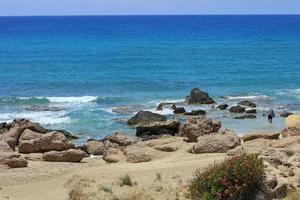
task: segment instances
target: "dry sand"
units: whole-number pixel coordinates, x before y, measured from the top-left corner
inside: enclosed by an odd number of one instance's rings
[[[10,169],[0,168],[0,200],[8,199],[17,200],[68,200],[70,195],[76,200],[84,200],[95,199],[99,200],[112,199],[128,200],[132,199],[167,200],[184,199],[184,187],[188,179],[191,178],[196,169],[203,169],[216,162],[224,160],[226,154],[191,154],[185,151],[170,152],[165,157],[151,162],[139,163],[126,163],[126,162],[111,164],[106,163],[99,157],[88,158],[84,159],[82,163],[50,163],[39,161],[29,161],[28,168],[18,169]],[[132,187],[126,186],[120,187],[120,177],[128,174],[134,183]]]

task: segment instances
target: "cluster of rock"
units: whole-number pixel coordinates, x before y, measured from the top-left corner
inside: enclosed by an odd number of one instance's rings
[[[258,133],[246,135],[242,137],[244,143],[234,149],[227,151],[228,156],[234,156],[238,154],[247,153],[247,154],[254,153],[259,155],[263,159],[266,166],[266,171],[267,179],[266,184],[267,187],[265,193],[268,195],[269,199],[280,199],[284,198],[287,194],[289,190],[300,189],[300,129],[294,127],[283,129],[280,133]]]
[[[87,155],[82,150],[76,149],[75,145],[71,143],[72,136],[65,131],[63,132],[47,130],[37,123],[34,123],[28,120],[24,119],[16,119],[11,123],[1,123],[0,128],[0,164],[5,164],[12,168],[23,167],[27,166],[28,162],[25,158],[24,154],[41,153],[43,161],[55,161],[78,162],[82,160]]]

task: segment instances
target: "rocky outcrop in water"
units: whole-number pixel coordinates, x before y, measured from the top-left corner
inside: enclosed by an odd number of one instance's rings
[[[190,112],[186,112],[185,115],[192,116],[205,115],[206,113],[206,111],[204,110],[193,110]]]
[[[226,110],[228,106],[228,104],[222,104],[216,107],[220,110]]]
[[[162,122],[167,120],[167,117],[164,116],[156,113],[153,113],[149,111],[140,111],[126,122],[130,125],[139,125],[148,124],[156,122]]]
[[[238,105],[236,106],[232,106],[229,110],[230,112],[235,113],[244,113],[246,109],[243,107]]]
[[[178,107],[174,109],[173,113],[176,114],[182,114],[186,113],[186,111],[184,107]]]
[[[289,112],[284,112],[280,114],[280,117],[286,118],[290,116],[291,115],[293,115],[293,113]]]
[[[246,100],[239,102],[238,105],[248,107],[255,108],[256,106],[256,104],[250,101]]]
[[[186,97],[185,102],[188,104],[213,104],[216,102],[207,94],[209,93],[204,92],[197,88],[193,88],[191,91],[190,95]]]

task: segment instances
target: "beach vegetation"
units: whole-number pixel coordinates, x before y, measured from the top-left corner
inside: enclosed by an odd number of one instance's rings
[[[242,154],[226,160],[222,163],[214,165],[210,167],[204,172],[199,170],[196,171],[194,176],[190,182],[188,188],[188,197],[193,200],[197,200],[201,199],[206,200],[231,200],[240,199],[247,200],[254,199],[259,188],[263,187],[265,179],[265,172],[263,162],[256,154]]]

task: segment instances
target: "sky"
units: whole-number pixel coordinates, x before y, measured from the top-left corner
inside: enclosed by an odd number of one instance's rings
[[[158,15],[163,14],[167,15],[174,14],[300,14],[300,0],[0,0],[0,16],[9,16],[54,15]]]

